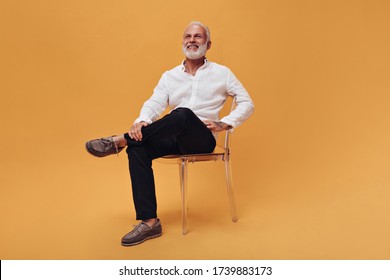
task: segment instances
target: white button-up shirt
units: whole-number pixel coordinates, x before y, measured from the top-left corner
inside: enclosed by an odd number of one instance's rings
[[[139,116],[134,123],[144,121],[151,123],[157,119],[168,106],[172,110],[179,107],[185,107],[190,109],[202,120],[221,121],[235,128],[244,122],[254,111],[254,104],[247,91],[235,76],[230,69],[224,66],[205,60],[205,63],[199,68],[194,76],[185,72],[184,63],[164,73],[154,90],[153,95],[144,103]],[[228,96],[234,96],[237,106],[230,114],[219,119],[219,114]]]

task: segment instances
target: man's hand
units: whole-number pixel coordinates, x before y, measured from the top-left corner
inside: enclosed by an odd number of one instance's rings
[[[143,126],[147,126],[148,124],[147,122],[141,121],[141,122],[133,124],[133,125],[130,129],[128,133],[128,134],[132,140],[141,141],[143,136],[141,130]]]
[[[223,122],[218,122],[207,120],[205,121],[202,122],[207,126],[207,128],[210,130],[214,132],[219,132],[225,130],[231,129],[233,127]]]

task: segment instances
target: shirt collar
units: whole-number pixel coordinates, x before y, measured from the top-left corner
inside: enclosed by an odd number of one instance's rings
[[[201,67],[200,66],[198,70],[201,69],[203,69],[209,66],[209,62],[207,58],[204,59],[204,63]],[[182,71],[185,72],[185,60],[186,62],[185,58],[182,62],[181,67]]]

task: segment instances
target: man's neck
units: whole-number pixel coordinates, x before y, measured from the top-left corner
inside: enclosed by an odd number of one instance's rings
[[[185,71],[191,75],[195,75],[197,71],[205,62],[205,57],[202,57],[202,58],[194,60],[193,60],[186,58],[184,63],[185,69]]]

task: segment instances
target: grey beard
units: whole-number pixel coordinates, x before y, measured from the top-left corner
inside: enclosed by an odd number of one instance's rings
[[[207,51],[207,43],[199,46],[197,51],[196,52],[188,51],[185,45],[184,47],[183,45],[182,49],[185,56],[189,59],[198,59],[204,56],[206,56],[205,55]]]

